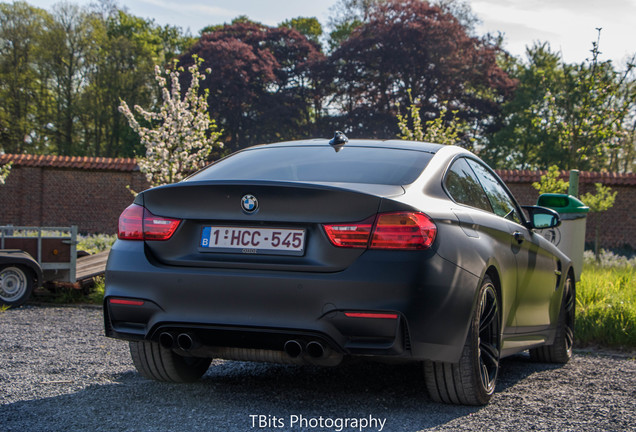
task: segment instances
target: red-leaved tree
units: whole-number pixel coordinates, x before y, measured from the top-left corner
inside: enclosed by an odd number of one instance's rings
[[[497,113],[499,104],[514,87],[514,82],[496,64],[497,47],[486,40],[470,36],[465,28],[452,14],[421,0],[389,0],[372,5],[367,19],[334,51],[321,71],[326,81],[332,84],[330,106],[338,109],[340,114],[333,119],[335,123],[355,136],[394,137],[397,133],[396,116],[398,103],[404,108],[409,105],[408,89],[411,89],[414,98],[419,101],[421,114],[424,121],[437,117],[444,107],[448,113],[456,111],[459,118],[467,122],[476,134],[487,127],[492,116]]]
[[[284,27],[274,28],[242,19],[232,24],[213,28],[210,32],[204,33],[200,39],[182,58],[183,64],[188,65],[194,53],[204,60],[203,67],[212,69],[202,86],[209,89],[209,103],[212,114],[225,132],[223,139],[229,149],[234,150],[254,144],[308,136],[312,135],[318,99],[311,66],[323,58],[319,46],[294,29]]]

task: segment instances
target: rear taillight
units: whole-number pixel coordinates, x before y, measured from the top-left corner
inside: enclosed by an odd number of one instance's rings
[[[125,209],[119,217],[118,238],[126,240],[143,240],[143,219],[144,207],[134,204],[132,204]]]
[[[387,213],[378,215],[370,245],[370,249],[395,249],[408,250],[425,249],[431,246],[435,238],[437,230],[435,225],[424,213],[404,212],[398,213]]]
[[[339,247],[408,250],[428,249],[435,240],[437,229],[434,223],[424,213],[414,212],[395,212],[393,213],[383,213],[358,223],[323,225],[328,238],[334,245]]]
[[[155,240],[159,241],[169,239],[176,230],[181,221],[177,219],[166,218],[156,216],[142,206],[136,204],[132,204],[124,210],[120,216],[119,221],[118,238],[124,240]]]
[[[335,246],[353,248],[367,248],[371,232],[375,218],[372,217],[364,221],[357,223],[327,225],[323,225],[326,233],[330,240]]]

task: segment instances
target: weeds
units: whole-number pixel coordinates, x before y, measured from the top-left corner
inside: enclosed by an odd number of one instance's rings
[[[116,239],[116,235],[99,234],[83,236],[85,235],[79,235],[78,238],[77,250],[82,250],[93,254],[108,250],[112,245]]]
[[[87,297],[88,302],[94,304],[103,304],[105,285],[105,281],[104,277],[96,277],[95,280],[95,284],[92,288]]]

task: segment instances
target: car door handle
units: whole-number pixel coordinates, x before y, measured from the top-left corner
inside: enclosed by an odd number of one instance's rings
[[[524,235],[521,232],[517,231],[513,233],[513,236],[518,243],[521,244],[525,239]]]

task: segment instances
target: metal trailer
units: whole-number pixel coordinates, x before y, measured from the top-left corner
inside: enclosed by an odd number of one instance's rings
[[[30,296],[34,288],[50,281],[63,282],[73,284],[77,283],[77,226],[61,227],[0,226],[0,304],[18,306],[24,303]]]

